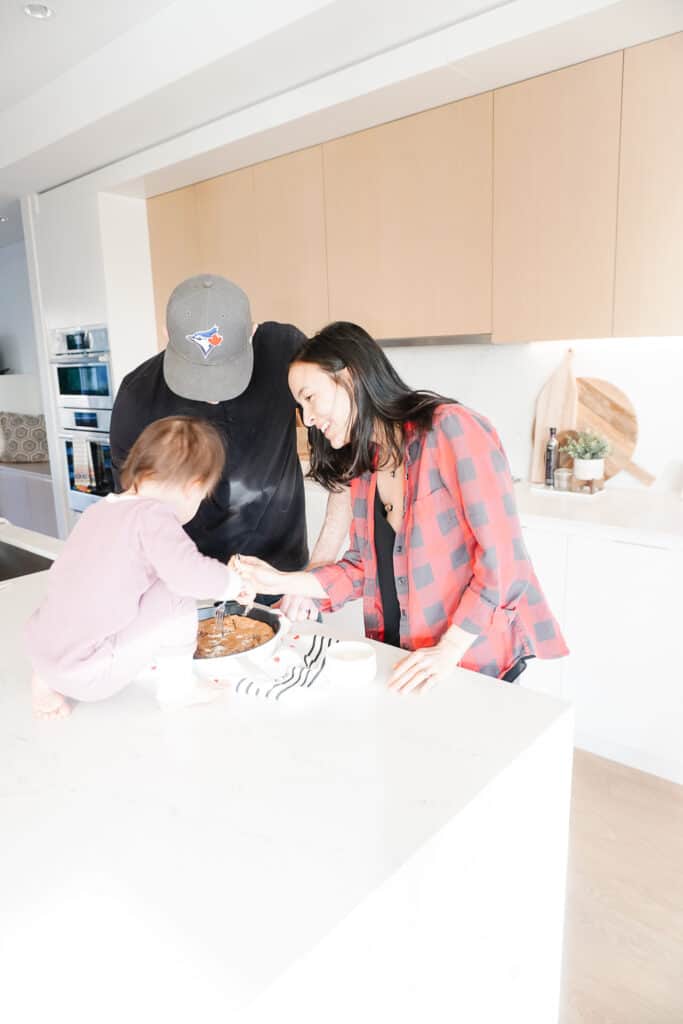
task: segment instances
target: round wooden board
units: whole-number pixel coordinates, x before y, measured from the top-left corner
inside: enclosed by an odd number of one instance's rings
[[[638,435],[638,424],[635,410],[630,400],[620,389],[606,381],[596,378],[585,378],[577,377],[578,398],[576,430],[581,431],[590,430],[606,438],[610,444],[611,452],[605,462],[605,478],[609,479],[625,468],[631,459],[636,447]]]

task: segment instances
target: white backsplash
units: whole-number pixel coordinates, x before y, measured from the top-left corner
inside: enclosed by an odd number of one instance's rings
[[[531,434],[536,398],[547,379],[558,366],[567,347],[575,350],[574,367],[576,375],[602,378],[621,388],[634,404],[639,424],[639,438],[633,460],[657,477],[653,489],[681,492],[683,486],[683,337],[615,339],[616,338],[506,345],[461,345],[387,349],[387,354],[398,371],[410,386],[432,389],[462,402],[488,416],[500,434],[515,476],[528,480],[531,456]],[[643,486],[624,471],[607,483],[609,487],[639,488]]]
[[[15,374],[38,374],[37,355],[25,246],[23,240],[9,245],[0,246],[0,368],[8,368]]]

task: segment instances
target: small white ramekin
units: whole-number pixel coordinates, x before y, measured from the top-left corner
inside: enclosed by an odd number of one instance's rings
[[[355,687],[369,684],[375,679],[377,670],[376,654],[372,646],[368,643],[360,641],[340,641],[339,643],[331,645],[326,655],[325,674],[330,682],[344,686]]]

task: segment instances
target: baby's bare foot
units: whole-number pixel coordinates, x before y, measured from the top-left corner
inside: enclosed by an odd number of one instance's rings
[[[68,700],[61,694],[49,688],[45,682],[38,676],[34,674],[31,681],[32,697],[32,705],[34,716],[40,719],[46,719],[65,718],[71,714],[71,706]]]

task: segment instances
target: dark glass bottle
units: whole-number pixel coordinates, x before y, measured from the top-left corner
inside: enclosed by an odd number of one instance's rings
[[[546,446],[545,457],[545,485],[551,487],[554,485],[554,473],[558,463],[559,449],[559,443],[556,436],[557,431],[555,427],[551,427],[549,433],[549,438]]]

